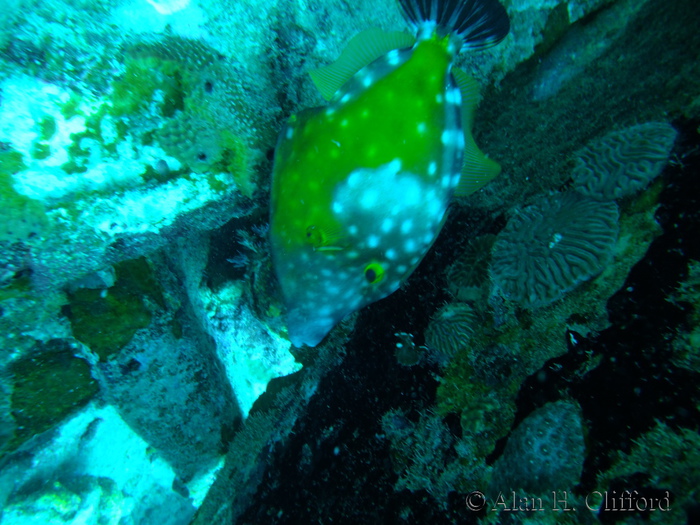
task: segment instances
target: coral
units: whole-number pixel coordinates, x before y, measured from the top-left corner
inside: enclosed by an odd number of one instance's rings
[[[470,241],[467,247],[452,265],[446,270],[446,277],[449,291],[460,301],[479,301],[484,294],[484,286],[489,280],[489,266],[491,255],[491,250],[496,238],[493,234],[486,234],[478,237]]]
[[[145,41],[135,44],[129,48],[129,55],[138,58],[148,57],[166,61],[171,61],[186,64],[188,70],[193,71],[201,70],[224,57],[208,46],[204,42],[174,35],[168,35],[159,40]]]
[[[485,332],[484,323],[480,323],[480,328],[468,349],[463,349],[452,359],[442,375],[436,398],[438,410],[441,415],[454,414],[459,416],[464,439],[470,440],[472,449],[481,457],[485,457],[493,451],[498,440],[507,435],[510,430],[516,411],[515,398],[523,380],[528,373],[522,370],[525,359],[519,346],[490,343],[496,334]]]
[[[237,189],[250,198],[255,190],[249,142],[253,139],[255,128],[253,122],[260,116],[251,114],[249,107],[242,102],[246,96],[237,77],[235,66],[213,49],[201,42],[174,36],[167,36],[159,40],[145,41],[129,47],[125,76],[115,82],[111,113],[120,117],[128,117],[154,109],[165,119],[160,121],[141,115],[142,130],[152,130],[157,143],[170,155],[183,164],[174,171],[149,169],[146,175],[147,179],[168,180],[176,175],[180,176],[190,170],[196,173],[228,173],[234,176]],[[214,190],[223,191],[232,187],[229,183],[213,177],[208,180]]]
[[[679,288],[667,299],[672,303],[681,307],[692,307],[691,311],[687,318],[688,330],[676,334],[673,343],[673,353],[672,360],[674,364],[692,371],[700,370],[700,305],[700,269],[700,261],[690,261],[688,267],[688,276],[679,283]]]
[[[670,493],[672,503],[668,512],[663,512],[661,516],[652,516],[651,523],[680,524],[688,523],[687,510],[697,504],[697,495],[700,484],[700,437],[695,430],[684,428],[674,430],[660,421],[656,426],[636,440],[629,453],[619,451],[615,455],[614,463],[610,469],[599,474],[598,481],[600,491],[610,490],[613,480],[629,478],[643,474],[651,487],[659,490],[662,497],[667,489]]]
[[[449,460],[450,449],[455,442],[455,438],[440,417],[430,412],[421,413],[420,418],[417,422],[411,421],[403,411],[396,409],[384,414],[381,421],[382,428],[392,445],[392,465],[399,478],[396,485],[396,490],[408,489],[413,492],[424,490],[437,495],[445,495],[451,488],[449,480],[443,479]]]
[[[466,346],[470,337],[474,333],[478,318],[473,308],[467,304],[459,303],[451,303],[441,308],[432,318],[425,333],[426,344],[438,361],[442,362],[451,358],[462,348]]]
[[[35,348],[26,356],[11,363],[9,370],[13,377],[13,390],[11,399],[12,415],[16,423],[15,435],[8,448],[15,448],[28,439],[53,427],[68,415],[86,404],[98,392],[98,385],[91,376],[90,367],[86,361],[75,356],[75,347],[65,340],[54,339],[46,343],[36,343]]]
[[[185,88],[182,77],[182,66],[176,62],[160,60],[156,58],[147,57],[128,57],[125,63],[125,71],[123,75],[112,83],[111,108],[111,113],[118,117],[128,116],[148,109],[154,103],[161,114],[167,117],[172,116],[178,110],[184,109]]]
[[[578,483],[581,476],[585,454],[584,432],[580,407],[573,401],[557,401],[546,405],[530,414],[511,434],[502,455],[495,463],[490,492],[494,494],[520,490],[537,495],[548,493],[552,490],[568,490]]]
[[[670,124],[663,122],[650,122],[612,132],[589,144],[577,153],[573,175],[575,187],[581,193],[599,200],[609,200],[618,199],[632,194],[646,187],[650,181],[660,174],[667,163],[677,135],[676,131]]]
[[[185,166],[197,173],[201,173],[207,170],[222,159],[222,151],[219,132],[212,123],[186,113],[178,112],[173,118],[169,119],[157,133],[158,142],[168,154],[176,158]]]
[[[492,296],[500,294],[524,307],[535,308],[549,304],[601,271],[610,258],[618,233],[618,209],[614,202],[599,202],[572,192],[543,197],[513,215],[505,227],[499,234],[493,249],[491,266]]]

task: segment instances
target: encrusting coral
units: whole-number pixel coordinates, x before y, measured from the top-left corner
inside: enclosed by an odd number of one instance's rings
[[[576,190],[585,195],[600,200],[613,200],[631,195],[647,186],[666,167],[677,135],[676,131],[670,124],[663,122],[649,122],[609,133],[603,137],[589,144],[577,153],[575,166],[572,174]]]
[[[500,294],[524,307],[534,308],[546,305],[558,299],[565,293],[599,273],[611,256],[618,234],[618,209],[614,202],[601,202],[572,192],[542,197],[532,204],[516,212],[499,234],[493,249],[491,266],[492,294]]]

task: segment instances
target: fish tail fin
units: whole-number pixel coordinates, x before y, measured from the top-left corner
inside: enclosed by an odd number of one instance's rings
[[[419,34],[423,33],[426,29],[431,32],[437,29],[438,33],[443,35],[452,34],[461,38],[464,46],[474,49],[482,49],[493,46],[503,40],[508,34],[510,27],[509,17],[504,7],[496,0],[398,0],[406,18]]]

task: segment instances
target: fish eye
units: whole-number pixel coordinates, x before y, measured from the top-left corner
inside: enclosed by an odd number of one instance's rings
[[[325,237],[321,229],[313,225],[307,227],[305,235],[306,241],[309,244],[315,247],[322,246],[325,242]]]
[[[376,262],[372,262],[365,267],[364,272],[365,279],[371,284],[375,284],[379,282],[383,279],[384,275],[384,269],[380,264]]]

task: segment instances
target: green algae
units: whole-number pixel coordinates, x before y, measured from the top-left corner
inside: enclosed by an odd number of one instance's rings
[[[112,104],[112,115],[119,117],[128,116],[145,110],[158,98],[157,105],[162,116],[171,117],[179,110],[183,110],[185,94],[184,90],[182,66],[178,62],[147,57],[128,57],[126,64],[126,70],[122,78],[113,83]],[[156,97],[157,93],[162,96]]]
[[[62,105],[60,109],[62,115],[66,120],[70,120],[72,118],[76,116],[81,115],[80,106],[82,101],[82,97],[72,90],[70,94],[69,100]]]
[[[40,120],[38,124],[39,130],[39,140],[46,141],[52,138],[55,134],[57,130],[57,125],[54,117],[46,116]]]
[[[91,348],[99,357],[101,361],[105,361],[118,352],[130,341],[138,330],[149,326],[152,316],[149,304],[154,304],[161,308],[165,308],[165,301],[161,290],[146,259],[142,257],[137,259],[125,261],[115,265],[117,278],[114,286],[106,290],[79,289],[69,295],[69,307],[67,312],[76,338]]]
[[[20,444],[32,437],[52,428],[70,414],[85,405],[99,390],[98,383],[91,377],[89,364],[83,359],[75,356],[75,349],[66,340],[54,339],[45,343],[37,342],[33,351],[10,365],[10,372],[13,377],[13,390],[11,400],[11,412],[16,424],[15,433],[7,448],[11,450],[17,448]]]
[[[41,202],[27,197],[16,192],[13,186],[13,174],[26,169],[23,157],[18,151],[10,150],[0,151],[0,239],[14,242],[27,239],[46,230],[48,226],[45,208]]]
[[[32,144],[31,155],[33,159],[42,160],[48,158],[51,154],[51,149],[49,145],[42,142]]]

